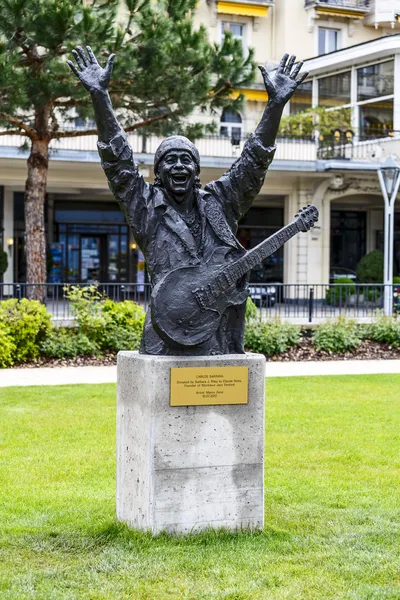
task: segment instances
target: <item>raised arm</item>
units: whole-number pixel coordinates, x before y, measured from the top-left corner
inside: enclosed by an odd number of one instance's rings
[[[283,111],[286,104],[290,99],[297,88],[304,80],[308,76],[308,72],[304,72],[298,77],[304,62],[300,62],[293,68],[296,58],[293,54],[289,59],[289,54],[285,54],[282,59],[273,79],[271,79],[267,71],[263,66],[258,66],[261,72],[264,80],[264,84],[268,95],[268,102],[260,122],[255,132],[256,135],[266,147],[274,145]]]
[[[71,61],[66,61],[71,69],[86,89],[90,92],[93,104],[99,140],[101,142],[107,143],[117,135],[122,132],[122,130],[114,114],[108,88],[111,76],[115,54],[111,54],[104,69],[100,66],[91,48],[88,45],[85,52],[82,47],[77,47],[77,49],[72,51],[76,64]]]
[[[275,142],[284,107],[291,97],[296,89],[309,74],[304,73],[298,77],[303,63],[299,63],[293,68],[295,61],[295,56],[289,57],[285,53],[273,79],[271,79],[264,67],[260,66],[268,96],[268,101],[260,122],[255,131],[246,142],[241,155],[221,178],[207,185],[205,189],[218,198],[233,229],[235,229],[241,216],[247,212],[262,187],[267,170],[273,159],[275,151]]]
[[[138,243],[142,244],[142,237],[147,229],[147,220],[146,203],[149,193],[149,186],[140,173],[134,160],[132,150],[114,114],[108,90],[115,55],[111,54],[104,70],[99,64],[91,48],[87,45],[86,52],[80,47],[73,51],[76,64],[71,61],[67,62],[76,76],[90,93],[92,98],[98,132],[98,149],[104,171],[108,180],[109,186],[131,226]]]

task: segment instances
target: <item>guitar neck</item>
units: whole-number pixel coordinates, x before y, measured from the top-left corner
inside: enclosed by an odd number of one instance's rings
[[[235,262],[228,267],[225,271],[228,281],[236,281],[242,277],[269,256],[275,252],[294,236],[301,231],[296,221],[296,219],[249,251]]]

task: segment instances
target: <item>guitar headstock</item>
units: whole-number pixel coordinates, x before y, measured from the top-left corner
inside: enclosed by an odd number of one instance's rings
[[[295,217],[295,219],[299,228],[301,232],[306,232],[311,229],[318,220],[319,213],[317,208],[313,205],[309,205],[299,210]]]

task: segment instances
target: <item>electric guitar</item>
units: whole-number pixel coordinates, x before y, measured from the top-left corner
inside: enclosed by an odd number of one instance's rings
[[[244,303],[248,296],[247,282],[244,276],[259,263],[282,247],[287,241],[300,232],[307,232],[318,220],[318,211],[315,206],[310,205],[300,210],[293,221],[268,238],[239,258],[227,263],[226,255],[230,250],[226,248],[218,249],[207,264],[182,267],[172,271],[162,278],[153,289],[151,301],[151,315],[153,327],[160,336],[172,346],[194,346],[204,343],[217,331],[222,316],[228,307]]]

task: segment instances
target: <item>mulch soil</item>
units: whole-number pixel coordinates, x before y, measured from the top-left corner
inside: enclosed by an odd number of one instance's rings
[[[266,357],[268,362],[333,361],[348,360],[377,360],[400,359],[400,348],[393,348],[387,345],[368,340],[362,342],[356,351],[342,354],[332,353],[317,350],[309,337],[303,337],[299,345],[294,347],[282,354],[270,357]],[[110,353],[99,357],[79,357],[72,359],[59,359],[43,358],[27,363],[13,365],[15,368],[62,367],[97,366],[107,366],[116,365],[116,354]]]
[[[266,357],[269,362],[282,362],[319,361],[361,360],[377,360],[400,359],[400,348],[394,348],[386,344],[383,344],[369,340],[364,340],[354,352],[347,352],[343,354],[333,353],[325,351],[318,351],[312,344],[312,340],[308,337],[303,337],[299,345],[294,347],[282,354],[270,357]]]

